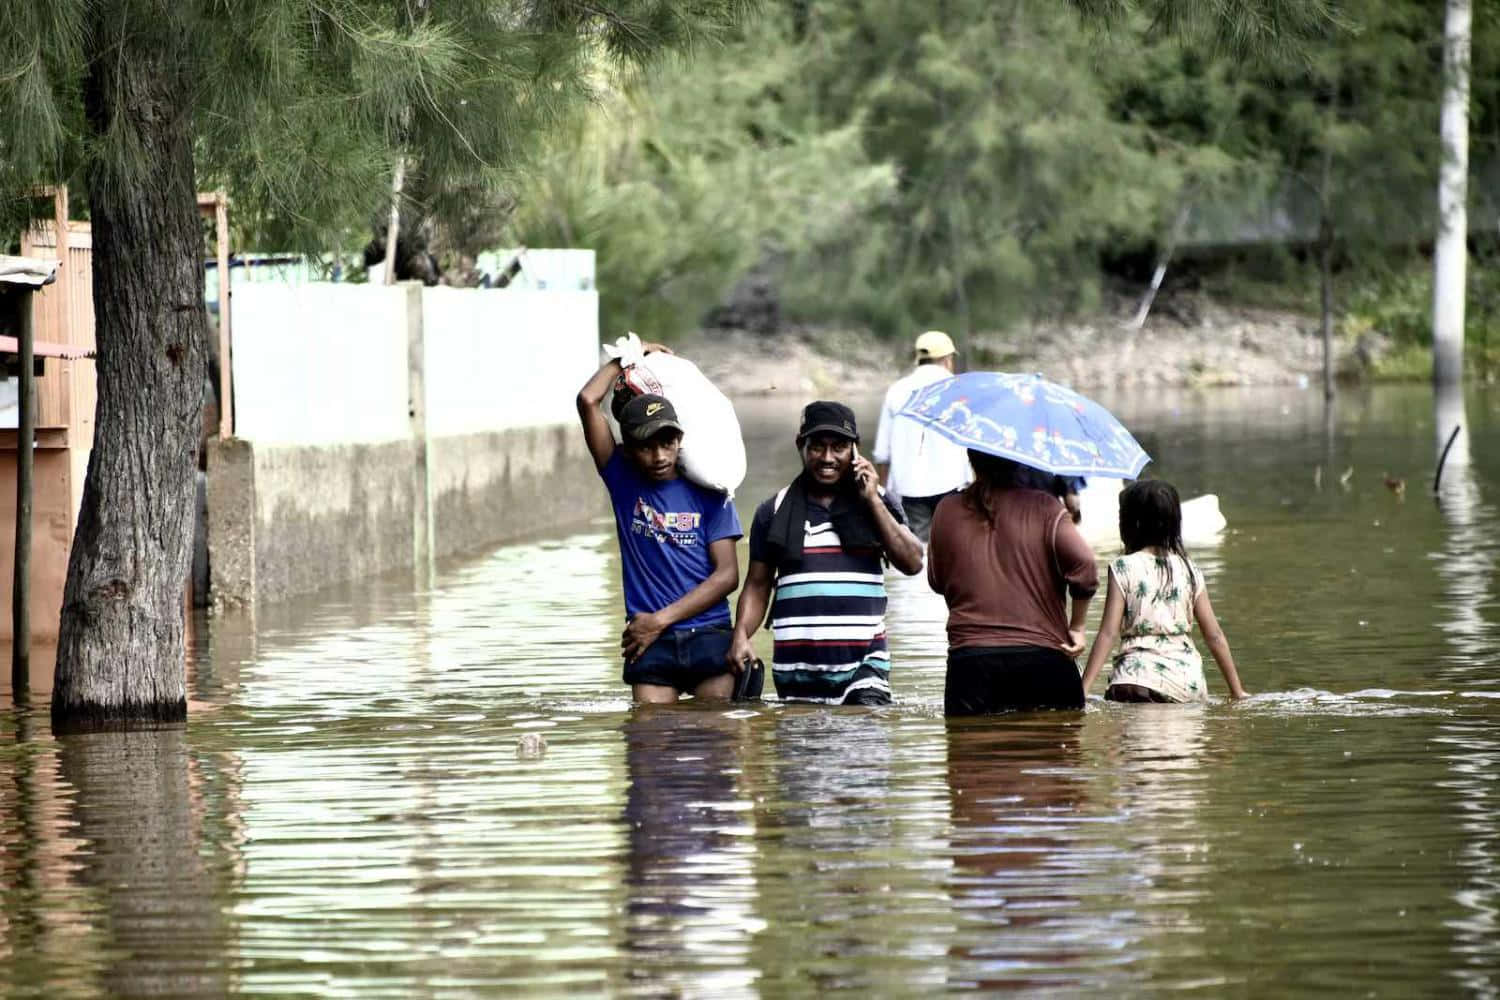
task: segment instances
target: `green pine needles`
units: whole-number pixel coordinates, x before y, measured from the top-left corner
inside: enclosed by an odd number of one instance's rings
[[[597,66],[646,64],[664,52],[688,49],[743,19],[751,0],[630,0],[505,2],[484,0],[14,0],[0,15],[0,191],[10,224],[38,209],[23,196],[39,184],[69,181],[86,200],[86,179],[124,185],[152,183],[153,153],[142,126],[168,115],[182,118],[192,132],[199,188],[227,187],[237,202],[236,224],[276,241],[326,247],[330,232],[364,225],[389,202],[391,176],[399,157],[422,188],[495,187],[510,179],[549,129],[592,97]],[[160,101],[122,108],[116,99],[127,76],[154,65],[171,83]]]

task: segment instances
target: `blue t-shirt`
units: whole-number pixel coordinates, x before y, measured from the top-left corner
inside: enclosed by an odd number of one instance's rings
[[[713,571],[708,545],[720,539],[741,537],[742,530],[732,499],[681,477],[660,484],[644,480],[618,448],[600,472],[611,499],[621,554],[623,587],[627,616],[658,611],[676,601],[703,582]],[[699,614],[676,624],[673,629],[730,624],[730,613],[727,598]]]

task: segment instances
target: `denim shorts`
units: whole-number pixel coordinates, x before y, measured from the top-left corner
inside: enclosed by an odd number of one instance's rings
[[[648,684],[674,688],[680,693],[692,692],[700,683],[731,672],[727,660],[732,634],[729,624],[690,628],[674,629],[663,633],[634,661],[624,665],[623,679],[626,684]]]

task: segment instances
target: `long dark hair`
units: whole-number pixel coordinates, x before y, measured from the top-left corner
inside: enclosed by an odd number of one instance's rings
[[[964,489],[963,502],[987,520],[993,518],[994,494],[998,491],[1013,489],[1050,489],[1052,476],[1008,459],[969,449],[967,455],[975,473],[975,481]]]
[[[1193,572],[1181,535],[1181,506],[1179,494],[1173,485],[1164,480],[1137,480],[1124,488],[1119,496],[1119,532],[1126,554],[1150,547],[1157,547],[1179,556],[1187,567],[1190,577]],[[1172,570],[1168,561],[1169,579]]]

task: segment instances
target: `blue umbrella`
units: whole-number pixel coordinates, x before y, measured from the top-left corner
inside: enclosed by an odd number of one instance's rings
[[[913,394],[897,416],[918,421],[960,445],[1058,475],[1135,478],[1150,459],[1126,428],[1102,406],[1037,374],[969,372],[930,385]]]

